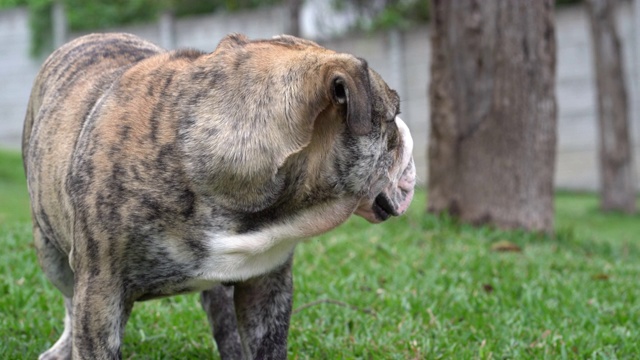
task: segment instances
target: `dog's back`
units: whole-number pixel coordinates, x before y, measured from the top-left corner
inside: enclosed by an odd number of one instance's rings
[[[59,189],[64,189],[73,151],[84,123],[97,102],[117,76],[133,64],[161,52],[161,48],[128,34],[94,34],[80,38],[65,45],[50,55],[45,62],[35,80],[27,110],[23,132],[22,151],[30,191],[33,217],[41,226],[42,230],[50,230],[48,236],[53,239],[69,239],[69,222],[60,217],[69,217],[69,213],[60,212],[60,209],[68,209],[67,201]],[[65,234],[57,234],[53,232],[66,228]],[[45,177],[48,181],[39,181]]]

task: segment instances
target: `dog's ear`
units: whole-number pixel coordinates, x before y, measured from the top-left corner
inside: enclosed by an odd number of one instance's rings
[[[369,83],[369,76],[366,68],[361,67],[357,67],[350,73],[343,73],[339,71],[333,74],[331,78],[329,87],[333,103],[339,106],[346,106],[347,125],[350,131],[356,135],[366,135],[370,133],[372,128],[371,117],[371,87]]]
[[[316,43],[310,40],[305,39],[297,37],[290,35],[282,34],[273,37],[271,41],[278,42],[284,44],[302,47],[314,47],[318,48],[321,46]]]
[[[251,41],[243,34],[235,33],[231,33],[224,37],[219,43],[216,50],[226,50],[224,49],[230,50],[236,48],[241,48]]]

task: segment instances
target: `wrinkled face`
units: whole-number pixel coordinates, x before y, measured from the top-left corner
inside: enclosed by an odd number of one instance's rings
[[[369,70],[372,111],[371,115],[372,129],[369,134],[360,136],[351,134],[348,145],[356,155],[359,161],[345,161],[341,172],[349,173],[350,179],[349,183],[362,185],[361,191],[362,197],[355,213],[373,223],[379,223],[391,217],[403,214],[407,209],[413,197],[416,178],[415,166],[412,156],[413,142],[409,129],[399,116],[399,98],[396,92],[390,89],[375,71]]]
[[[392,153],[395,158],[393,164],[385,174],[380,174],[379,182],[374,185],[370,194],[362,199],[360,205],[355,213],[373,223],[378,223],[388,219],[391,216],[398,216],[404,213],[410,205],[414,192],[416,170],[412,156],[413,141],[408,128],[404,122],[396,115],[393,121],[389,123],[388,127],[396,129],[388,130],[392,134],[389,138],[399,137],[397,150]],[[388,139],[386,143],[390,144],[397,140]]]

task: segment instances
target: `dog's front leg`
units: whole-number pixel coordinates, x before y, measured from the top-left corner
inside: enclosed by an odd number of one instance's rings
[[[72,349],[73,359],[84,359],[101,360],[122,359],[120,348],[125,325],[133,307],[133,301],[127,301],[119,283],[101,274],[84,272],[77,276],[74,286],[73,309],[73,340]]]
[[[286,262],[271,273],[257,277],[235,285],[234,300],[236,311],[239,331],[242,342],[244,359],[287,359],[287,338],[290,320],[292,303],[293,282],[291,273],[292,255]]]
[[[236,360],[242,358],[241,342],[238,331],[234,301],[234,286],[220,284],[209,290],[201,292],[201,304],[207,315],[220,356],[222,360]]]

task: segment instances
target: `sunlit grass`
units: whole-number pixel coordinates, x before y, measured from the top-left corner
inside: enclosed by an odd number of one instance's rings
[[[640,216],[602,214],[597,211],[597,199],[594,195],[562,193],[557,196],[556,237],[541,236],[462,225],[447,217],[437,217],[424,214],[425,194],[420,191],[407,215],[375,227],[356,217],[335,231],[300,245],[297,250],[294,268],[296,290],[289,342],[289,354],[291,359],[480,359],[635,358],[640,352],[640,290],[636,285],[640,274]],[[18,154],[0,152],[0,290],[0,353],[3,359],[35,358],[56,341],[62,330],[63,307],[60,295],[40,272],[32,245],[27,195]],[[151,359],[218,359],[205,316],[199,307],[197,294],[137,304],[127,327],[123,352],[124,358]],[[496,244],[508,244],[509,252],[496,251]]]

